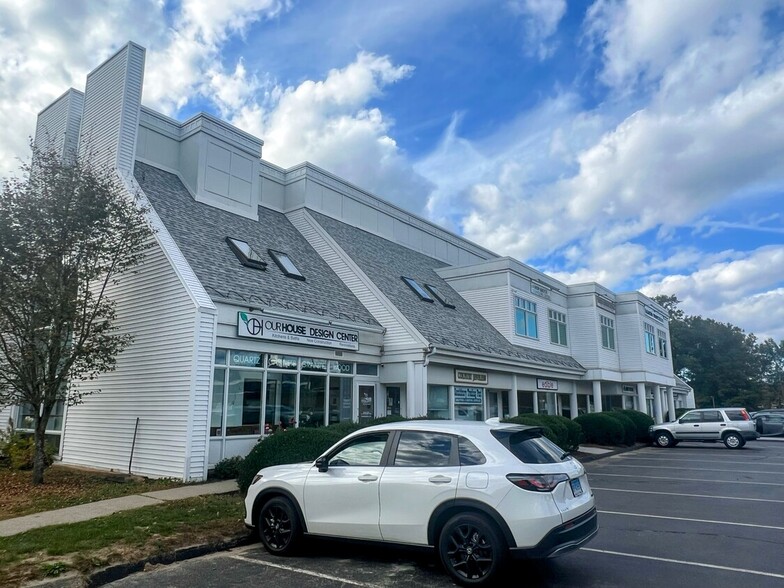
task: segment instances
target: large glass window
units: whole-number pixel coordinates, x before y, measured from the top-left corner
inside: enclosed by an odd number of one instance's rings
[[[267,372],[265,416],[265,432],[270,432],[275,429],[292,427],[296,425],[296,374],[281,373]]]
[[[325,425],[325,408],[326,398],[325,394],[326,380],[325,376],[308,375],[302,374],[300,377],[300,404],[299,427],[315,427]]]
[[[352,384],[353,380],[351,378],[331,376],[329,382],[329,424],[334,424],[340,422],[351,422],[353,415],[353,403]]]
[[[35,425],[35,420],[36,408],[28,402],[19,406],[16,421],[16,428],[23,430],[33,430]],[[64,400],[57,400],[54,405],[46,425],[46,432],[51,433],[59,433],[62,431],[64,410]],[[6,423],[0,425],[0,426],[7,425]]]
[[[667,341],[666,332],[657,328],[659,356],[666,359],[668,357],[667,348]]]
[[[212,395],[211,417],[210,428],[210,436],[220,436],[223,434],[222,429],[223,405],[225,388],[225,368],[215,368],[214,373]]]
[[[600,315],[602,346],[607,349],[614,350],[615,348],[615,339],[614,320],[603,315]]]
[[[263,373],[259,371],[241,370],[231,370],[230,374],[227,398],[226,423],[226,436],[245,435],[256,435],[260,434],[261,416],[260,412],[261,404],[261,392]]]
[[[551,343],[566,346],[567,344],[566,314],[553,310],[549,310],[550,335]]]
[[[536,303],[530,301],[519,297],[515,296],[514,300],[515,304],[515,331],[517,335],[534,338],[538,338],[537,317],[537,312]]]
[[[452,439],[451,435],[425,432],[405,431],[401,433],[394,461],[395,466],[406,466],[441,467],[450,465]]]
[[[428,388],[428,394],[427,415],[429,419],[450,419],[449,408],[449,390],[448,386],[442,385],[430,385]]]
[[[652,354],[656,354],[656,345],[654,333],[654,327],[648,323],[644,323],[644,327],[645,333],[644,332],[645,342],[645,349],[647,353]]]

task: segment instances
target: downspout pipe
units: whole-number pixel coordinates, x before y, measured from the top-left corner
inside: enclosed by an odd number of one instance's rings
[[[424,351],[423,367],[427,367],[428,366],[430,358],[437,350],[436,346],[432,344],[428,344],[427,348]]]

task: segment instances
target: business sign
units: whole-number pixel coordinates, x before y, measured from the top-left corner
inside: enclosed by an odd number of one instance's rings
[[[558,380],[551,380],[547,379],[537,378],[537,389],[542,390],[550,390],[554,391],[558,390]]]
[[[259,339],[272,340],[282,342],[354,350],[359,350],[358,332],[356,331],[277,318],[268,317],[261,315],[243,312],[238,312],[237,326],[238,330],[238,336]]]
[[[454,387],[454,403],[462,405],[474,405],[483,403],[483,388],[465,387]]]
[[[455,369],[455,383],[462,383],[486,385],[488,381],[488,377],[486,372],[482,372],[459,369]]]

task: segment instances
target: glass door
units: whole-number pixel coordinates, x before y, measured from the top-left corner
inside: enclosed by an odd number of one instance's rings
[[[375,399],[375,384],[358,384],[359,410],[359,423],[365,423],[371,420],[375,417],[375,411],[374,407]]]

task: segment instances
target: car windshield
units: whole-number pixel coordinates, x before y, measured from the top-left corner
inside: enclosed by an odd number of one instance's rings
[[[506,430],[491,430],[493,436],[523,463],[535,463],[539,464],[560,462],[567,455],[564,451],[541,434],[539,430],[510,431]]]

